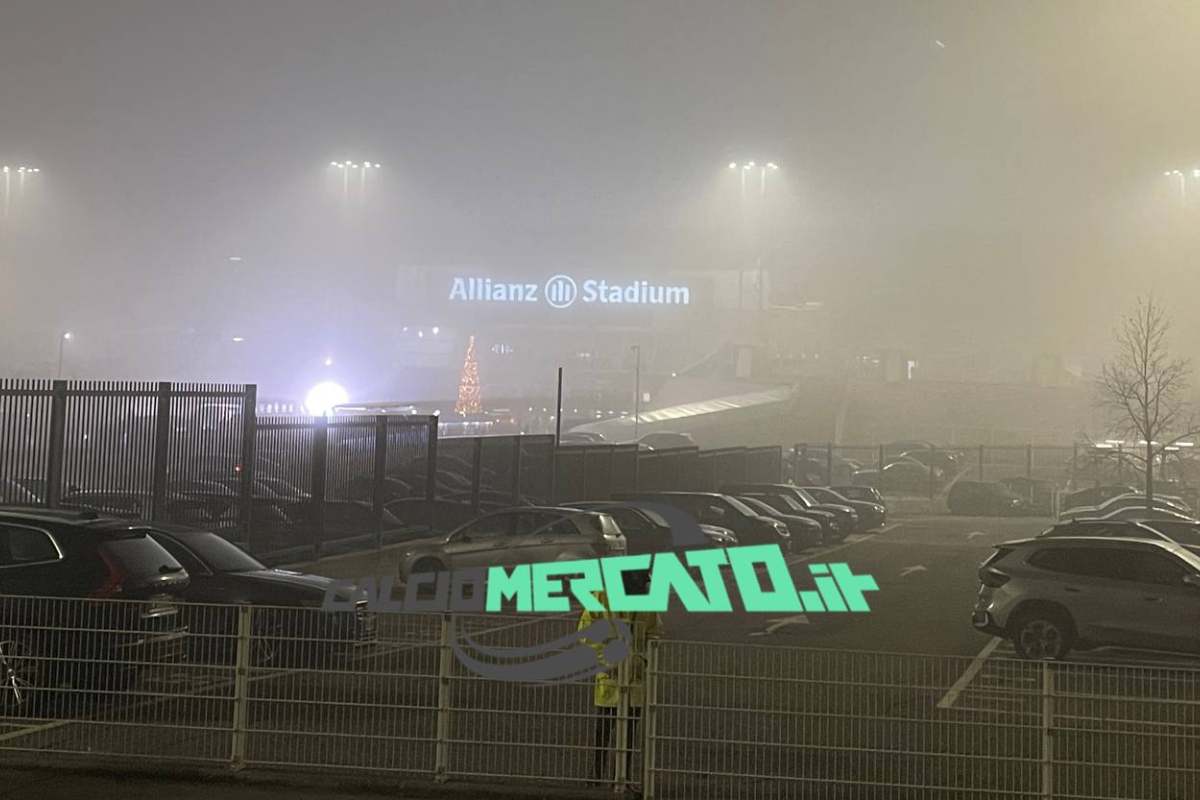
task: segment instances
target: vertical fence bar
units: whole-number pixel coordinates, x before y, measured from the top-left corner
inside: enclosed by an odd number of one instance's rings
[[[435,737],[435,751],[434,780],[440,783],[448,779],[449,761],[451,702],[451,673],[453,666],[453,659],[451,647],[454,634],[454,618],[452,614],[442,614],[439,653],[437,711]]]
[[[1042,798],[1054,798],[1054,734],[1055,694],[1053,664],[1049,661],[1043,661],[1041,665],[1041,703],[1042,707],[1041,722],[1041,773],[1040,786]]]
[[[1032,478],[1033,460],[1033,447],[1031,443],[1026,445],[1026,478]]]
[[[614,777],[614,792],[623,793],[628,785],[629,778],[628,769],[632,744],[629,740],[630,721],[632,712],[630,700],[631,685],[630,662],[637,657],[636,646],[640,632],[636,624],[631,626],[633,631],[634,654],[618,663],[616,669],[618,699],[615,716]]]
[[[833,443],[831,442],[827,444],[826,455],[826,486],[833,486],[833,477],[832,473],[833,467]]]
[[[471,503],[473,515],[479,516],[481,510],[482,456],[483,442],[482,437],[474,437],[472,444],[471,489]]]
[[[313,417],[313,429],[310,485],[312,495],[311,504],[312,545],[315,558],[320,558],[325,534],[325,514],[326,478],[328,447],[328,421],[325,416]]]
[[[929,449],[930,454],[929,465],[928,495],[931,502],[935,496],[935,479],[934,466],[936,459],[937,450],[935,445],[930,444]],[[881,484],[882,482],[882,474],[881,477]]]
[[[801,446],[798,442],[792,445],[792,467],[791,482],[796,484],[800,483],[799,477],[800,473],[800,460]]]
[[[239,491],[240,520],[242,528],[242,537],[249,552],[256,552],[253,541],[253,506],[257,438],[257,406],[255,385],[248,385],[243,388],[242,430],[241,454],[238,465],[240,478]]]
[[[980,444],[978,448],[978,479],[980,482],[984,482],[985,466],[984,468],[985,458],[985,445]]]
[[[235,769],[241,769],[244,765],[248,723],[248,695],[252,626],[252,606],[243,605],[238,607],[237,637],[235,655],[235,678],[234,682],[230,766]]]
[[[884,452],[884,445],[880,444],[878,447],[878,469],[880,486],[879,487],[882,492],[882,484],[884,464],[885,455]]]
[[[428,510],[428,518],[429,528],[431,532],[436,530],[437,519],[436,508],[437,486],[437,468],[439,428],[438,417],[428,417],[426,452],[426,502]]]
[[[514,445],[512,453],[512,501],[513,505],[521,505],[522,476],[521,474],[522,462],[522,435],[513,437]]]
[[[376,545],[381,548],[383,544],[383,529],[384,495],[385,480],[387,476],[388,422],[387,416],[382,414],[375,417],[375,433],[374,458],[372,480],[372,509],[376,526]]]
[[[1077,469],[1078,451],[1079,447],[1078,442],[1074,442],[1072,446],[1072,452],[1070,478],[1070,484],[1073,490],[1078,488],[1077,481]]]
[[[151,480],[151,519],[158,520],[162,518],[164,511],[168,473],[168,450],[172,431],[171,418],[172,384],[168,382],[158,382],[157,389],[155,419],[155,433]]]
[[[47,455],[45,504],[50,508],[57,508],[60,504],[62,494],[65,453],[65,433],[67,402],[67,381],[55,380],[52,386],[52,395],[50,413],[48,450]]]
[[[646,686],[642,725],[642,788],[644,800],[655,800],[655,780],[657,708],[659,640],[650,638],[647,643]]]

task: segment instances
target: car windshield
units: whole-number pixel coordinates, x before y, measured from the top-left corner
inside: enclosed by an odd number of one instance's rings
[[[1189,546],[1200,546],[1200,525],[1189,523],[1166,521],[1158,521],[1146,524],[1174,541]]]
[[[730,497],[726,496],[725,499],[734,510],[743,515],[750,516],[759,516],[760,513],[751,508],[736,497]]]
[[[256,571],[266,569],[264,565],[242,550],[215,533],[207,532],[198,532],[185,535],[168,536],[182,544],[193,553],[214,573],[230,573]]]
[[[816,505],[820,503],[814,496],[804,489],[796,488],[795,491],[804,501],[810,505]]]
[[[738,498],[749,507],[755,513],[772,516],[778,512],[765,502],[757,498],[750,497]]]

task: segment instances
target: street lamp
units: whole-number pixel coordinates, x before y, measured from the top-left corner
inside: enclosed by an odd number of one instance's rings
[[[358,171],[360,175],[360,192],[366,193],[367,172],[375,170],[379,170],[382,166],[379,162],[365,161],[361,163],[350,161],[331,161],[329,167],[342,171],[343,177],[343,200],[347,197],[351,171]]]
[[[65,343],[73,338],[73,334],[69,331],[66,331],[60,336],[59,341],[57,375],[58,380],[62,379],[64,353]]]

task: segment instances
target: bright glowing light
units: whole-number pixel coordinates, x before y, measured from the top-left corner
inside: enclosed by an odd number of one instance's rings
[[[418,330],[418,338],[424,338],[424,331],[422,330]]]
[[[755,166],[755,162],[753,161],[749,161],[746,166],[751,168]]]
[[[326,357],[323,361],[324,366],[328,367],[332,366],[334,362],[332,357]]]
[[[434,335],[438,335],[441,329],[437,326],[433,326],[431,330]]]
[[[69,341],[73,338],[73,334],[68,331],[63,333],[62,338]]]
[[[328,416],[335,406],[348,403],[349,397],[345,389],[337,383],[327,380],[316,385],[306,394],[305,406],[309,414],[316,416]]]
[[[338,162],[330,162],[330,166],[332,167],[336,167],[340,166]]]
[[[244,337],[238,336],[234,336],[233,338],[232,336],[232,341],[236,343],[240,343],[244,341]]]
[[[728,165],[730,170],[731,169],[736,169],[738,165],[737,164],[736,162],[732,162]]]
[[[1198,178],[1200,178],[1200,168],[1195,168],[1192,172],[1192,176]]]
[[[1172,172],[1168,170],[1169,171],[1164,171],[1164,176],[1169,177],[1172,175]]]
[[[773,162],[770,162],[767,164],[767,168],[773,170],[777,170],[778,166]]]
[[[244,259],[240,256],[235,256],[237,255],[233,256],[228,256],[228,260],[232,262],[240,262]]]

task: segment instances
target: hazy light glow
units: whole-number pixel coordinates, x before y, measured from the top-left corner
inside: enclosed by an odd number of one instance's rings
[[[73,334],[69,331],[63,333],[62,338],[69,341],[73,338]]]
[[[309,414],[316,416],[328,416],[335,406],[347,403],[349,399],[349,395],[343,387],[335,382],[325,381],[313,386],[306,395],[305,406]]]
[[[244,341],[244,337],[238,336],[234,336],[233,338],[232,336],[232,341],[236,343],[240,343]]]

